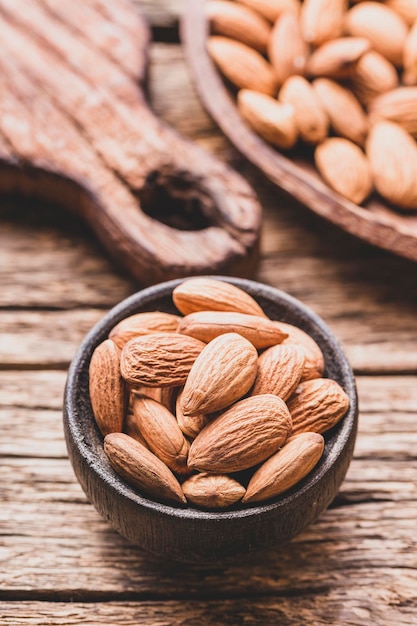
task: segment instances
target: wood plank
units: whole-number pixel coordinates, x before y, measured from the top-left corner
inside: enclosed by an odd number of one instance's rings
[[[59,207],[36,202],[6,199],[2,201],[0,212],[0,308],[20,308],[61,309],[79,307],[99,307],[108,308],[134,291],[136,286],[131,279],[117,269],[84,223],[78,218]]]
[[[239,624],[253,624],[291,626],[306,624],[317,626],[339,625],[362,626],[366,624],[377,624],[381,626],[410,626],[416,611],[403,592],[379,583],[370,596],[368,589],[359,585],[351,589],[348,597],[343,591],[328,589],[316,595],[312,593],[300,598],[288,597],[260,598],[249,602],[238,599],[205,602],[188,600],[159,602],[150,601],[140,602],[125,601],[88,604],[77,602],[66,603],[22,602],[17,603],[5,602],[2,606],[3,625],[8,626],[44,626],[48,625],[69,626],[82,623],[91,626],[98,626],[104,623],[127,626],[146,624],[150,626],[182,626],[186,624],[203,624],[207,626],[235,626]]]
[[[71,311],[6,311],[0,312],[0,338],[2,367],[21,368],[61,368],[66,369],[81,341],[94,324],[105,314],[105,310],[89,309],[79,309]]]

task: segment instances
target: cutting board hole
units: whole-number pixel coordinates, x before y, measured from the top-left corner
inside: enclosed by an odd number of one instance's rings
[[[147,177],[143,188],[138,194],[143,212],[158,221],[178,230],[197,231],[205,229],[212,225],[207,215],[209,205],[213,203],[207,194],[198,189],[194,180],[188,180],[185,174],[174,174],[167,175],[156,171],[150,173]]]

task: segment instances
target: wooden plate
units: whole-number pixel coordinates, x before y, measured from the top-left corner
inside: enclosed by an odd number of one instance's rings
[[[280,188],[318,214],[348,232],[370,243],[404,257],[417,261],[417,212],[403,213],[383,201],[375,193],[363,206],[359,206],[344,198],[329,188],[321,179],[316,171],[310,154],[304,150],[299,148],[285,154],[279,152],[264,141],[247,126],[238,113],[234,99],[206,50],[206,42],[209,32],[209,27],[204,10],[205,0],[187,0],[181,24],[181,35],[187,59],[197,90],[206,109],[224,133],[240,152]]]

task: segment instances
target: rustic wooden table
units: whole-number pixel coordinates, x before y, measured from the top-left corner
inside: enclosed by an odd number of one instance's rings
[[[264,208],[264,228],[260,263],[256,278],[298,297],[322,316],[343,344],[357,376],[360,405],[360,426],[354,458],[338,497],[317,522],[289,545],[272,551],[266,559],[224,567],[185,566],[157,559],[119,537],[89,504],[75,478],[66,453],[61,421],[63,388],[69,363],[83,335],[111,306],[141,287],[115,268],[87,227],[77,218],[57,208],[2,198],[0,210],[0,455],[0,622],[16,626],[27,624],[145,624],[262,625],[417,624],[417,265],[359,242],[283,196],[234,151],[201,108],[191,84],[177,35],[181,0],[137,1],[153,25],[151,92],[155,112],[185,135],[240,169],[257,190]]]

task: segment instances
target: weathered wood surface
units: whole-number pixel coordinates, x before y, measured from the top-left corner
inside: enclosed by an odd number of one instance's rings
[[[337,499],[318,521],[293,542],[269,554],[266,559],[220,568],[188,567],[158,560],[118,536],[86,500],[68,462],[62,430],[61,406],[67,366],[84,334],[111,306],[140,287],[113,265],[86,226],[77,218],[56,207],[2,200],[0,207],[0,623],[16,626],[27,624],[145,624],[151,626],[190,624],[333,625],[411,625],[417,621],[417,462],[417,266],[359,242],[277,193],[276,189],[240,159],[204,113],[191,86],[179,46],[157,42],[152,49],[151,92],[154,110],[182,133],[237,166],[257,188],[264,208],[264,232],[258,278],[301,298],[324,318],[342,342],[357,373],[361,414],[355,456]],[[180,2],[141,2],[161,33],[172,33]]]

